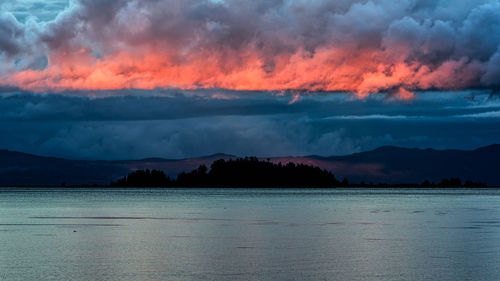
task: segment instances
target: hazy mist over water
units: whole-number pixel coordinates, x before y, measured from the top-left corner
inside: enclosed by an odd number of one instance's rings
[[[330,189],[70,189],[34,189],[0,188],[0,280],[430,280],[499,280],[500,274],[500,190],[496,189]]]

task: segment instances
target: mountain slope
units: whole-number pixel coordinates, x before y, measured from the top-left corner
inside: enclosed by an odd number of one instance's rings
[[[62,184],[73,185],[94,185],[92,184],[105,185],[110,183],[110,182],[126,175],[132,171],[140,169],[157,169],[165,171],[169,176],[174,176],[183,171],[191,170],[202,164],[209,166],[213,161],[223,158],[227,159],[233,156],[218,154],[205,157],[175,160],[158,158],[151,158],[140,160],[106,161],[98,161],[72,160],[59,158],[38,156],[24,153],[5,150],[0,150],[0,186],[58,186]]]
[[[419,183],[426,179],[433,181],[439,181],[444,178],[459,177],[464,180],[469,180],[485,182],[491,185],[500,185],[499,161],[500,157],[500,145],[493,145],[470,151],[422,149],[414,149],[386,146],[370,151],[343,156],[323,157],[307,157],[274,159],[273,161],[290,161],[298,163],[306,163],[319,166],[332,171],[338,178],[347,177],[353,182],[366,181],[396,183]]]
[[[285,157],[271,158],[272,163],[289,162],[308,164],[321,167],[332,172],[340,179],[346,177],[352,182],[420,183],[424,180],[439,181],[443,178],[459,177],[463,180],[470,180],[484,182],[490,185],[500,185],[499,161],[500,157],[500,145],[493,145],[470,151],[452,150],[414,149],[386,146],[370,151],[343,156],[321,157],[317,156],[301,157]],[[49,157],[44,157],[23,153],[4,150],[0,150],[0,186],[46,186],[66,184],[75,185],[106,184],[135,170],[142,169],[154,169],[163,170],[167,175],[174,176],[183,171],[189,171],[203,164],[208,166],[217,159],[227,159],[236,157],[231,155],[217,154],[205,157],[175,160],[158,158],[151,158],[140,160],[106,161],[95,161],[73,160]]]

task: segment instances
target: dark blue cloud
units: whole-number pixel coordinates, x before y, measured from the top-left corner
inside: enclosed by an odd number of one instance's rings
[[[217,94],[219,98],[208,98],[207,92],[158,91],[153,96],[147,91],[142,97],[137,90],[130,95],[124,95],[120,91],[103,93],[102,97],[96,98],[72,94],[68,95],[38,94],[22,92],[3,93],[0,99],[0,148],[24,151],[38,154],[87,159],[119,159],[157,156],[171,158],[179,158],[206,155],[220,152],[241,155],[275,156],[316,154],[325,156],[352,153],[375,148],[384,145],[394,145],[410,147],[457,148],[472,148],[497,142],[500,137],[500,101],[488,92],[422,93],[411,103],[392,99],[388,96],[375,95],[363,100],[355,99],[346,94],[332,93],[310,94],[301,96],[295,104],[289,104],[294,94],[246,93],[213,90],[210,94]]]

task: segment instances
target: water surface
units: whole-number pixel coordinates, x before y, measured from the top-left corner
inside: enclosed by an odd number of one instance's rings
[[[487,189],[258,189],[43,189],[0,188],[0,280],[430,280],[500,280],[500,190]]]

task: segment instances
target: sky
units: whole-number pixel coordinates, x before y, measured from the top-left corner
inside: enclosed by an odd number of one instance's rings
[[[123,159],[153,157],[180,158],[222,153],[244,156],[338,155],[364,151],[385,145],[445,149],[449,148],[468,149],[500,142],[500,101],[498,97],[500,82],[500,1],[486,0],[375,0],[371,1],[349,0],[330,1],[314,0],[128,0],[3,0],[0,6],[0,148],[45,155],[83,159]]]

